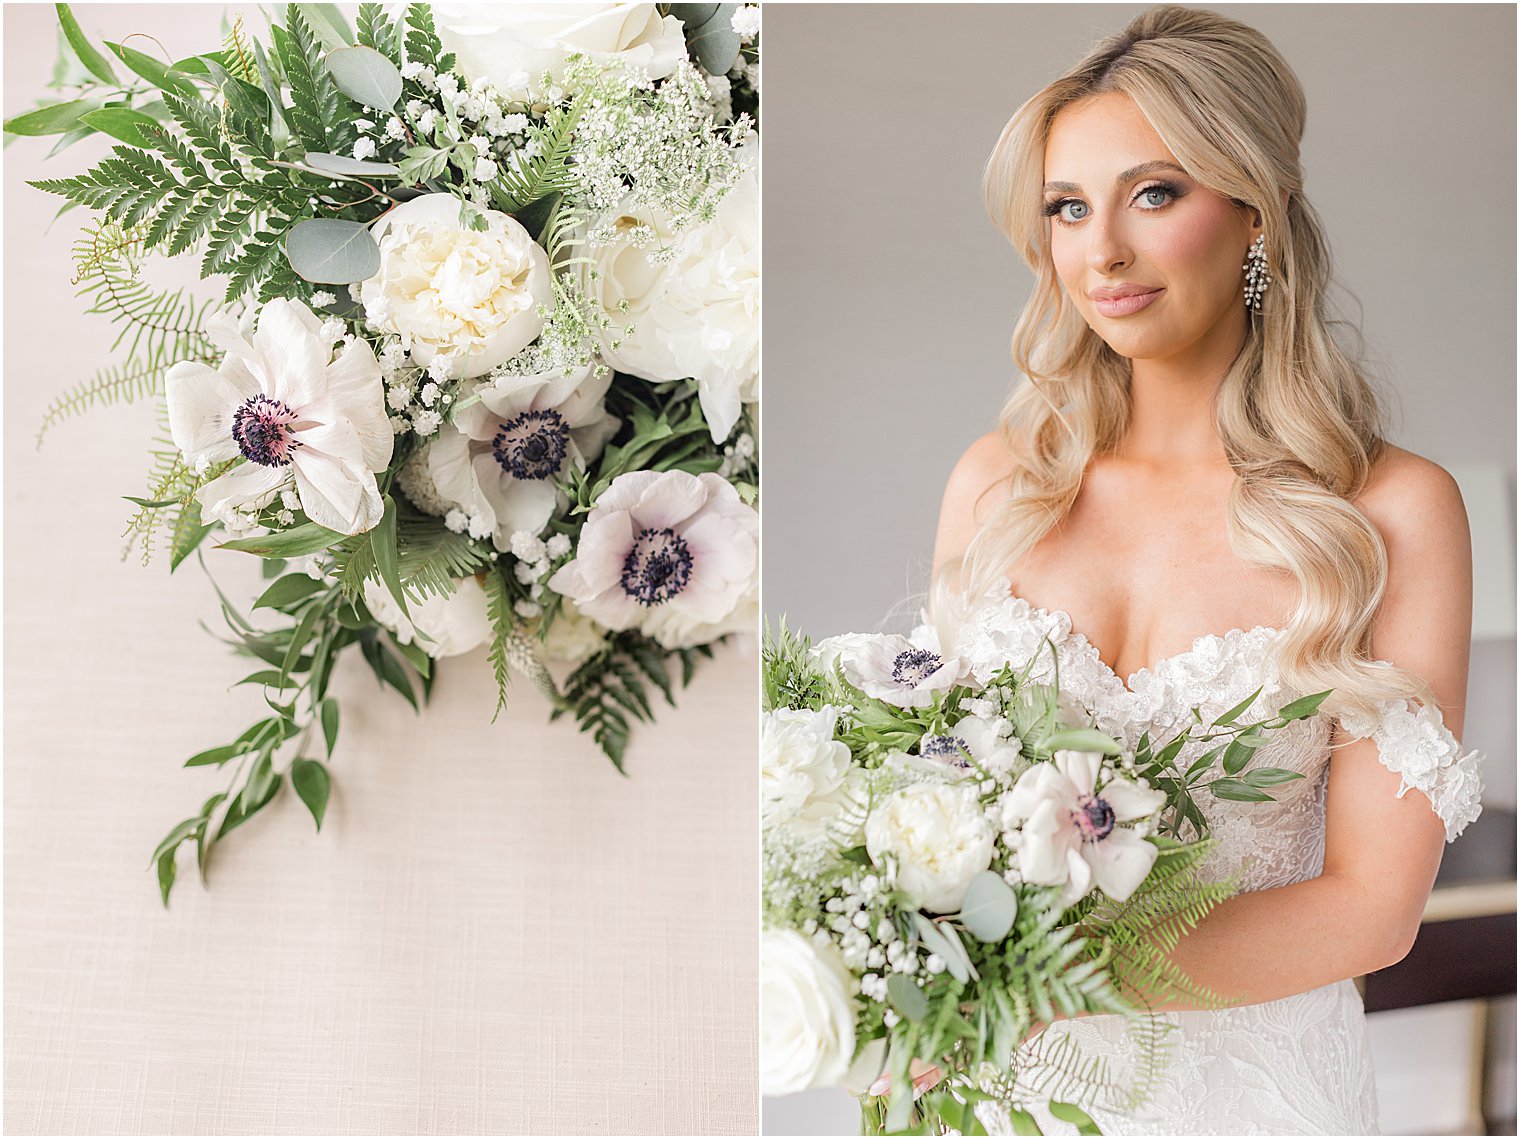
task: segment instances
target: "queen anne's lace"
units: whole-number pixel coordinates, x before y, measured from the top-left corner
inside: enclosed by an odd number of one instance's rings
[[[1172,1028],[1163,1047],[1164,1070],[1147,1103],[1132,1113],[1098,1095],[1090,1113],[1106,1134],[1376,1134],[1377,1108],[1362,1002],[1352,979],[1278,1000],[1233,1008],[1157,1014]],[[1281,631],[1265,626],[1198,637],[1190,649],[1122,680],[1065,613],[1036,607],[1003,585],[972,608],[950,650],[982,682],[1010,661],[1020,665],[1037,656],[1031,679],[1049,684],[1058,674],[1061,688],[1093,712],[1094,725],[1132,749],[1143,731],[1163,742],[1188,727],[1195,703],[1206,722],[1262,688],[1246,717],[1261,717],[1306,694],[1283,685],[1271,650]],[[1272,888],[1316,877],[1322,872],[1332,717],[1324,712],[1276,731],[1254,761],[1259,766],[1290,768],[1306,777],[1273,788],[1273,803],[1241,803],[1204,796],[1198,802],[1218,843],[1200,870],[1209,879],[1239,876],[1243,892]],[[1426,793],[1453,840],[1481,809],[1480,753],[1462,751],[1437,709],[1388,700],[1376,716],[1343,715],[1343,728],[1350,738],[1372,737],[1384,766],[1403,775],[1400,797],[1412,786]],[[1122,1017],[1104,1015],[1057,1021],[1036,1040],[1067,1035],[1085,1059],[1102,1059],[1121,1089],[1133,1082],[1138,1058],[1128,1025]],[[1032,1059],[1032,1040],[1019,1067],[1015,1091],[1047,1135],[1076,1133],[1047,1112],[1053,1073]],[[1006,1106],[987,1104],[978,1110],[991,1133],[1012,1134]],[[1209,746],[1199,741],[1185,746],[1177,762],[1184,769]]]

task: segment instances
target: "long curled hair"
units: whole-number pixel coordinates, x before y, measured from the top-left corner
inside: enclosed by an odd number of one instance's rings
[[[1411,696],[1434,705],[1434,694],[1418,673],[1370,661],[1371,627],[1387,583],[1387,553],[1379,531],[1351,502],[1366,485],[1384,445],[1378,399],[1353,358],[1333,337],[1327,307],[1331,261],[1320,220],[1304,194],[1298,153],[1307,115],[1303,89],[1285,59],[1259,31],[1217,13],[1168,5],[1148,10],[1021,106],[1005,127],[985,167],[984,193],[990,216],[1035,273],[1036,285],[1012,335],[1012,358],[1024,376],[1004,408],[1000,424],[1014,468],[990,493],[1000,497],[962,557],[941,567],[931,588],[930,613],[943,634],[1071,509],[1090,459],[1113,451],[1130,425],[1131,367],[1091,329],[1063,290],[1054,268],[1042,203],[1044,154],[1052,122],[1062,109],[1098,93],[1121,92],[1132,100],[1188,174],[1209,190],[1260,212],[1273,283],[1250,319],[1246,342],[1217,389],[1214,423],[1236,477],[1227,504],[1228,537],[1234,553],[1249,565],[1291,572],[1299,584],[1299,601],[1277,644],[1279,672],[1285,684],[1305,693],[1336,689],[1323,710],[1372,712],[1375,701]]]

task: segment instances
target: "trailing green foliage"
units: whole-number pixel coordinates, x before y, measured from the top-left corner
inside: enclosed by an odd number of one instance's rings
[[[711,645],[669,650],[634,630],[612,634],[604,649],[585,661],[565,682],[561,705],[552,712],[551,719],[572,713],[583,732],[588,732],[620,772],[624,772],[623,761],[630,730],[630,720],[652,721],[654,713],[647,692],[653,686],[673,707],[675,683],[671,665],[680,662],[679,686],[688,686],[700,660],[713,657]]]

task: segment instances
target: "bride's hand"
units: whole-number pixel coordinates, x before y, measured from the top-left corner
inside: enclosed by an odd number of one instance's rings
[[[914,1099],[918,1098],[944,1078],[944,1072],[938,1067],[917,1059],[910,1062],[910,1077],[912,1078]],[[868,1090],[868,1095],[879,1096],[888,1094],[891,1089],[891,1078],[889,1073],[884,1073]]]

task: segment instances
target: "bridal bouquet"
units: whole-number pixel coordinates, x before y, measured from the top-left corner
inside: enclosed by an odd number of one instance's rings
[[[1068,1041],[1039,1040],[1040,1059],[1072,1078],[1079,1097],[1120,1092],[1131,1106],[1143,1100],[1155,1075],[1162,1023],[1143,1012],[1148,1001],[1182,994],[1217,1006],[1221,998],[1192,984],[1167,958],[1179,938],[1238,885],[1202,880],[1195,868],[1212,846],[1195,792],[1246,801],[1269,801],[1268,788],[1301,775],[1251,764],[1270,732],[1313,714],[1328,692],[1296,700],[1265,721],[1239,722],[1260,691],[1207,725],[1194,708],[1195,725],[1158,746],[1143,733],[1132,753],[1090,725],[1093,719],[1058,686],[1030,681],[1034,661],[1007,665],[984,685],[974,683],[925,626],[912,637],[849,634],[812,647],[784,628],[764,652],[766,712],[762,733],[763,884],[764,888],[762,1067],[765,1094],[787,1094],[818,1086],[845,1086],[859,1094],[889,1073],[891,1096],[862,1099],[867,1131],[986,1134],[972,1110],[982,1099],[1017,1100],[1010,1069],[1022,1041],[1058,1016],[1116,1013],[1130,1018],[1141,1058],[1141,1074],[1126,1094],[1086,1071]],[[914,1102],[909,1071],[914,1058],[952,1070],[957,1077]],[[1056,1098],[1049,1110],[1093,1134],[1098,1130],[1080,1104]],[[1188,742],[1219,740],[1182,771],[1176,761]],[[1040,1133],[1034,1116],[1012,1101],[1014,1125],[1027,1135]],[[1225,775],[1206,775],[1217,758]]]
[[[210,848],[269,803],[287,779],[321,828],[341,713],[328,688],[338,656],[355,645],[376,677],[415,707],[429,695],[439,658],[486,647],[503,709],[512,670],[525,674],[621,768],[632,721],[651,718],[654,689],[670,701],[714,641],[757,624],[757,457],[754,432],[759,330],[756,8],[725,4],[360,5],[354,27],[333,4],[289,4],[259,36],[234,19],[219,48],[174,61],[127,43],[93,44],[67,5],[58,5],[60,53],[49,102],[4,124],[9,135],[58,137],[53,153],[97,132],[118,143],[92,170],[32,184],[96,212],[76,246],[76,278],[89,309],[118,325],[122,360],[56,400],[41,429],[97,403],[155,400],[161,419],[149,488],[133,498],[127,549],[166,553],[170,571],[211,545],[262,559],[268,585],[246,613],[221,596],[235,648],[257,667],[238,683],[260,686],[269,715],[186,763],[231,769],[228,785],[170,831],[152,857],[166,905],[181,844],[193,843],[203,881]],[[139,271],[147,257],[195,254],[215,296],[151,288]],[[559,685],[547,665],[575,669]]]

